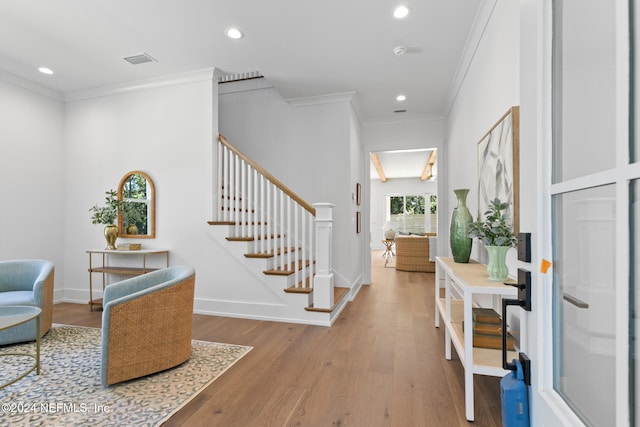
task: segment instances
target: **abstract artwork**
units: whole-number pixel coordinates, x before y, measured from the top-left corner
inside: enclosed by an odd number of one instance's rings
[[[482,138],[478,143],[478,218],[484,218],[484,214],[487,210],[491,201],[498,197],[502,202],[508,202],[508,208],[504,213],[511,219],[514,233],[519,233],[519,107],[515,106],[509,109],[487,133]]]

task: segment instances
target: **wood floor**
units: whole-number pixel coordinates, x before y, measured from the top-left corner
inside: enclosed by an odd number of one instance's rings
[[[471,424],[465,420],[463,370],[456,355],[451,362],[444,359],[444,330],[434,328],[433,273],[396,272],[394,268],[384,268],[381,252],[372,252],[373,284],[363,287],[356,299],[349,304],[332,327],[323,327],[198,315],[194,315],[193,339],[197,339],[253,346],[253,350],[172,417],[164,426],[368,426],[501,426],[499,378],[475,375],[475,422]],[[90,312],[87,305],[61,303],[54,306],[54,322],[99,327],[102,312]]]

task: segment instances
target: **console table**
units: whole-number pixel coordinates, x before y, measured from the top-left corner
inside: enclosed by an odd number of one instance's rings
[[[465,325],[473,325],[472,308],[474,304],[474,298],[481,295],[492,295],[494,305],[504,297],[511,298],[517,298],[517,288],[498,282],[488,280],[486,265],[471,261],[467,263],[455,263],[452,258],[436,257],[435,293],[436,327],[439,327],[439,315],[443,319],[445,327],[445,356],[447,360],[451,360],[451,346],[452,342],[465,371],[465,402],[466,418],[470,421],[474,421],[474,396],[473,375],[476,374],[502,377],[511,371],[502,369],[502,350],[473,347],[473,327],[463,328],[463,320]],[[445,297],[441,298],[439,281],[444,278]],[[508,360],[518,359],[517,352],[508,351]],[[509,283],[516,283],[510,279]]]
[[[169,267],[169,251],[161,249],[119,250],[101,250],[95,249],[86,251],[89,255],[89,275],[90,295],[89,304],[92,311],[94,305],[102,306],[102,299],[93,299],[93,274],[96,273],[102,274],[102,291],[107,285],[107,275],[112,274],[135,276],[147,273],[156,270],[160,268]],[[126,262],[127,266],[121,265],[120,266],[114,265],[114,262],[123,261],[126,259],[132,259],[132,261]],[[101,263],[94,265],[94,255],[101,260]]]

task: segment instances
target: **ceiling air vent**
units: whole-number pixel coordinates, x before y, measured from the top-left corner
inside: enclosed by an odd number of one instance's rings
[[[137,65],[150,62],[157,62],[157,60],[156,60],[147,54],[144,53],[127,57],[123,59],[133,65]]]
[[[394,110],[394,113],[404,113],[408,110],[404,109],[397,109],[399,110]]]
[[[227,73],[219,79],[219,83],[226,83],[252,79],[263,78],[263,75],[258,71],[251,71],[253,72],[235,73]]]

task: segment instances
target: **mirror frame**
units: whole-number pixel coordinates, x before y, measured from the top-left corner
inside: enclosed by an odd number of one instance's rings
[[[124,175],[118,186],[117,197],[119,202],[123,202],[123,188],[128,179],[133,175],[141,175],[147,180],[147,187],[149,204],[148,219],[147,218],[148,226],[148,233],[143,235],[139,234],[131,235],[133,234],[125,234],[123,224],[123,216],[118,214],[118,237],[123,238],[155,238],[155,187],[153,181],[147,173],[140,171],[131,171]]]

